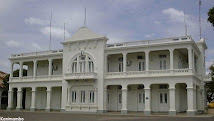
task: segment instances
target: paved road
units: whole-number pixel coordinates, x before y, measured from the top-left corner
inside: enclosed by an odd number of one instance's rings
[[[0,111],[0,117],[4,117],[4,118],[8,117],[12,118],[13,117],[19,117],[24,118],[24,121],[122,121],[120,120],[127,121],[214,121],[214,117],[208,116],[198,116],[194,117],[178,116],[166,116],[168,115],[162,116],[147,116],[129,115],[109,115],[103,114],[105,115],[91,114],[81,114],[63,113],[59,113],[55,112],[51,113],[41,112],[17,112],[13,111],[9,112],[5,111]]]

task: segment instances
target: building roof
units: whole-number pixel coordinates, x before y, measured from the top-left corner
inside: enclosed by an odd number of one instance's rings
[[[3,87],[3,81],[4,77],[8,74],[7,73],[0,71],[0,87]]]
[[[71,38],[66,39],[65,42],[73,41],[86,40],[97,39],[106,38],[107,39],[105,36],[101,35],[98,34],[94,32],[86,27],[82,27],[80,28],[73,34]]]

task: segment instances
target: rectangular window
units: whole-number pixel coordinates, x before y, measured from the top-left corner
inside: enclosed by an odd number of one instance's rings
[[[163,103],[163,96],[161,92],[160,95],[160,103]]]
[[[138,64],[138,71],[142,71],[142,63],[140,61]]]
[[[123,62],[119,62],[119,72],[123,72]]]
[[[120,104],[122,101],[122,95],[120,94],[119,93],[118,98],[119,98],[118,101]]]
[[[142,96],[140,92],[139,95],[139,103],[142,103]]]
[[[143,93],[143,103],[145,103],[145,93]]]
[[[109,100],[110,96],[109,98],[109,93],[107,99],[108,97],[107,101],[108,99],[108,104],[110,99]]]
[[[144,71],[145,69],[145,62],[143,61],[139,61],[138,64],[138,71]]]
[[[85,91],[81,91],[81,101],[79,102],[84,103],[85,103]]]
[[[89,101],[90,103],[94,103],[94,97],[95,99],[94,91],[90,91],[89,94]]]
[[[72,103],[76,103],[76,91],[72,91]]]
[[[166,100],[168,100],[167,97],[167,93],[164,93],[165,99],[165,103],[169,102]]]
[[[89,65],[89,72],[94,72],[94,65],[92,61],[87,62],[89,63],[88,67]]]
[[[72,66],[72,72],[75,73],[77,72],[77,63],[75,61]]]

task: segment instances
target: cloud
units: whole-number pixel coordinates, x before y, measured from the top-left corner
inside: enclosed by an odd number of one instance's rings
[[[17,47],[15,48],[20,47],[21,44],[19,42],[12,40],[7,41],[5,42],[6,46],[11,47]]]
[[[29,24],[34,25],[32,24],[39,25],[45,25],[49,24],[49,21],[40,19],[41,18],[28,17],[30,18],[25,18],[24,20],[26,24]]]
[[[184,22],[184,12],[182,11],[180,11],[174,8],[170,8],[162,10],[162,13],[168,15],[171,21],[180,22]],[[187,15],[186,17],[188,17]]]
[[[40,47],[41,46],[36,43],[32,43],[32,47],[38,50],[42,50],[42,48]]]
[[[152,34],[148,34],[144,35],[144,37],[149,38],[151,38],[155,36],[155,33],[150,33]]]
[[[63,39],[64,37],[64,29],[63,29],[56,27],[51,27],[51,34],[53,38],[59,39]],[[43,27],[45,28],[41,28],[40,31],[43,35],[50,36],[50,27]],[[66,38],[70,37],[70,35],[67,31],[66,29],[65,32],[65,36]]]

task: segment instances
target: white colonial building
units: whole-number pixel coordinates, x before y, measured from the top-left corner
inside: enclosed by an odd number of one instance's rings
[[[70,112],[92,112],[103,113],[107,111],[121,111],[121,113],[126,113],[130,111],[142,111],[146,116],[154,112],[167,112],[172,115],[181,112],[187,112],[187,114],[194,115],[198,110],[203,111],[206,103],[204,86],[205,82],[210,80],[210,76],[206,76],[205,69],[205,51],[207,48],[204,38],[196,42],[189,36],[168,38],[152,40],[107,44],[108,37],[97,34],[85,27],[82,27],[71,37],[62,42],[63,46],[63,50],[56,50],[17,54],[13,54],[9,59],[11,62],[11,75],[9,83],[8,102],[8,110],[15,108],[16,110],[29,109],[32,111],[40,109],[44,109],[47,111],[54,110],[58,110]],[[19,73],[19,77],[13,77],[14,64],[19,65],[20,69]],[[23,68],[27,68],[27,76],[23,76]]]

